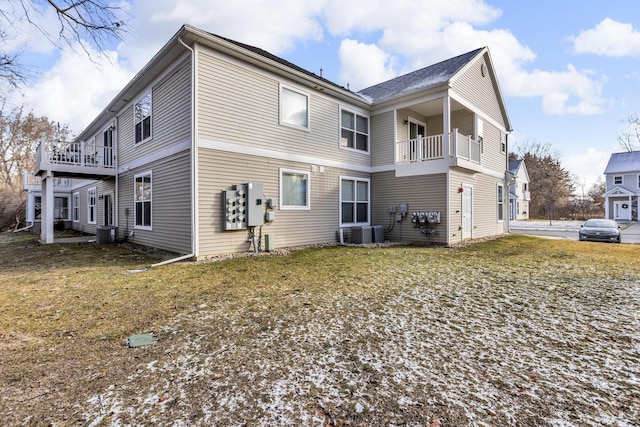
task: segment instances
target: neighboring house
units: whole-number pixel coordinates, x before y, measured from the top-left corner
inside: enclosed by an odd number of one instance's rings
[[[524,160],[509,161],[509,170],[514,178],[509,187],[510,213],[510,220],[524,220],[529,219],[529,213],[530,191],[529,185],[530,181]]]
[[[43,142],[38,149],[36,175],[41,181],[39,194],[33,191],[29,197],[41,197],[42,241],[51,243],[59,190],[57,178],[72,178],[65,191],[68,221],[72,228],[91,233],[112,225],[118,238],[196,258],[225,253],[336,241],[340,238],[366,242],[372,237],[371,226],[390,241],[455,243],[464,240],[508,233],[508,204],[507,137],[511,127],[488,48],[478,49],[355,93],[262,50],[184,25],[103,111],[72,143]]]
[[[613,153],[610,158],[604,173],[606,182],[606,191],[603,195],[605,202],[605,217],[609,219],[622,220],[638,220],[638,197],[640,194],[640,151],[633,151],[631,152]]]

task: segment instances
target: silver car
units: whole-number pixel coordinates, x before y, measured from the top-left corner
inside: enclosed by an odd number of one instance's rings
[[[621,234],[620,227],[615,220],[599,219],[588,219],[581,227],[579,231],[579,241],[595,241],[608,242],[621,243]]]

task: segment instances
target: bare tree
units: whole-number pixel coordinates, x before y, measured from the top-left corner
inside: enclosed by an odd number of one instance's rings
[[[637,150],[640,148],[640,117],[636,114],[632,114],[627,117],[623,122],[625,125],[625,130],[619,133],[617,137],[617,140],[620,145],[625,151],[629,152]]]
[[[24,19],[33,27],[43,34],[52,44],[61,49],[67,48],[74,49],[78,46],[90,57],[91,47],[95,47],[99,51],[104,50],[111,41],[121,41],[125,30],[123,18],[124,12],[119,3],[107,0],[29,0],[7,0],[9,4],[13,6],[10,10],[0,10],[0,43],[4,43],[9,36],[6,31],[2,30],[5,25],[9,28],[14,27],[19,20]],[[14,87],[25,80],[25,67],[18,61],[20,54],[11,52],[0,52],[0,78]],[[58,20],[57,29],[53,31],[41,24],[42,16],[53,11]]]
[[[553,218],[560,216],[569,204],[569,199],[574,189],[574,184],[568,171],[561,166],[558,152],[552,149],[549,143],[545,144],[528,141],[518,146],[518,152],[510,154],[510,159],[519,158],[524,160],[530,179],[530,189],[531,199],[529,207],[530,217],[535,218],[548,218],[551,222]]]
[[[11,225],[16,226],[22,216],[24,205],[24,197],[21,180],[23,172],[33,170],[35,162],[35,155],[38,145],[43,137],[50,140],[55,139],[68,139],[70,133],[67,125],[62,127],[45,117],[39,117],[30,112],[25,114],[23,107],[18,107],[12,110],[7,111],[4,102],[0,106],[0,231]]]

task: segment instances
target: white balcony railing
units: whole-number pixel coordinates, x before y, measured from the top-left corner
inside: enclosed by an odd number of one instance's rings
[[[442,159],[445,157],[444,149],[444,134],[426,136],[396,143],[396,164],[402,164]],[[480,164],[481,158],[481,154],[480,143],[469,136],[460,134],[456,128],[449,134],[449,156],[452,158],[457,158]]]
[[[400,164],[440,159],[444,158],[443,145],[443,134],[438,135],[419,137],[415,139],[411,139],[407,141],[401,141],[396,144],[396,163]]]
[[[44,162],[54,164],[88,167],[115,168],[114,148],[97,144],[84,142],[41,141],[37,151],[36,160],[38,165]]]
[[[42,179],[38,176],[34,176],[32,172],[23,171],[23,189],[31,187],[40,187],[42,183]],[[54,188],[67,189],[71,188],[72,180],[69,178],[53,178],[53,184]]]
[[[450,137],[450,156],[453,158],[463,159],[475,163],[480,164],[481,160],[481,144],[470,136],[462,135],[455,128]]]

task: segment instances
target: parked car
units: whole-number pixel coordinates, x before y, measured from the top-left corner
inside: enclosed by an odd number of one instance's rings
[[[579,241],[596,241],[621,243],[621,234],[620,227],[615,220],[601,219],[588,219],[581,227],[579,231]]]

